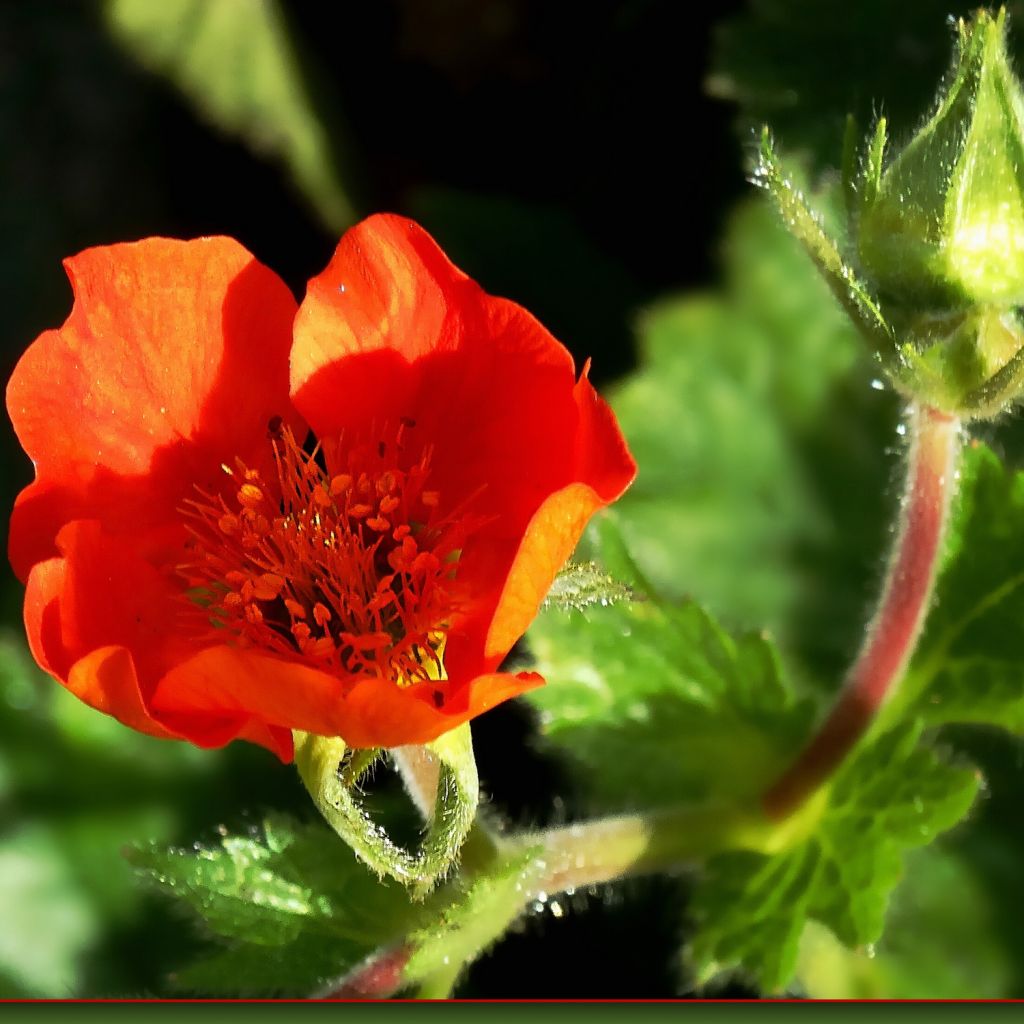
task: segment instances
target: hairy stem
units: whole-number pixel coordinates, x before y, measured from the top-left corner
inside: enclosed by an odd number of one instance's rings
[[[453,991],[461,973],[466,965],[461,962],[454,962],[430,975],[419,984],[415,991],[415,998],[422,1000],[442,1000],[452,998]]]
[[[497,935],[535,900],[636,875],[700,864],[718,852],[743,849],[772,854],[798,841],[813,829],[826,801],[825,782],[868,731],[904,671],[916,645],[930,602],[956,480],[956,462],[962,433],[959,420],[926,406],[911,409],[909,464],[897,535],[879,602],[863,646],[830,713],[790,768],[752,805],[712,803],[677,807],[643,814],[623,815],[501,838],[488,833],[478,818],[465,849],[473,854],[462,862],[463,880],[485,871],[498,859],[525,855],[529,862],[508,900],[490,908],[488,927]],[[329,989],[330,995],[381,997],[418,982],[421,997],[447,996],[458,975],[456,964],[425,974],[410,974],[406,969],[416,951],[401,943],[374,955]],[[392,753],[411,796],[429,821],[429,795],[437,786],[437,762],[429,750],[405,748]]]
[[[524,890],[528,899],[644,874],[662,870],[698,865],[717,853],[739,849],[770,853],[784,848],[813,827],[820,809],[814,801],[800,814],[781,822],[769,820],[760,809],[718,803],[681,806],[652,812],[611,817],[518,835],[508,840],[505,848],[539,849],[538,865]]]
[[[718,852],[741,849],[772,853],[797,841],[813,828],[824,802],[816,799],[785,821],[770,821],[760,807],[713,803],[669,808],[645,814],[620,815],[555,828],[515,834],[498,841],[476,866],[464,861],[459,875],[465,884],[497,863],[523,856],[528,860],[515,886],[489,907],[483,926],[486,941],[501,935],[534,901],[608,882],[658,871],[697,866]],[[406,941],[379,951],[315,997],[382,998],[415,984],[418,998],[444,997],[455,983],[464,961],[457,961],[424,975],[410,972],[418,951]]]
[[[426,824],[430,824],[433,818],[441,765],[438,756],[425,745],[394,748],[389,752],[410,798]],[[479,811],[461,846],[460,858],[466,870],[471,871],[480,865],[489,862],[496,850],[496,840],[489,830],[483,817]]]
[[[766,792],[762,803],[769,817],[776,820],[787,818],[824,784],[864,736],[905,671],[924,624],[940,558],[952,495],[957,487],[956,462],[960,447],[961,425],[958,419],[929,407],[916,406],[911,409],[909,463],[897,535],[877,610],[868,628],[863,646],[851,669],[835,704],[798,758]]]
[[[400,943],[377,951],[343,977],[332,982],[322,990],[313,994],[310,998],[320,1000],[383,999],[392,995],[403,986],[403,973],[412,951],[408,944]]]

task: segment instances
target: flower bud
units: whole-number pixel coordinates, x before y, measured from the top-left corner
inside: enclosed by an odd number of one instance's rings
[[[858,249],[862,269],[881,298],[915,312],[965,310],[981,305],[1014,306],[1024,304],[1024,95],[1009,65],[1006,49],[1005,14],[980,11],[970,23],[959,22],[959,46],[947,88],[931,118],[874,183],[868,182],[858,222]]]

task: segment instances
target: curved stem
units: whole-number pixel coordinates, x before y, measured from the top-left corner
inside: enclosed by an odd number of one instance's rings
[[[334,981],[309,998],[319,1000],[380,999],[387,998],[403,987],[403,973],[413,949],[408,943],[403,942],[392,946],[385,947],[375,952],[345,976]]]
[[[441,767],[434,811],[427,822],[424,835],[418,850],[411,852],[393,842],[368,813],[353,793],[344,768],[349,749],[340,737],[325,737],[294,730],[295,765],[302,781],[324,819],[367,865],[381,877],[387,875],[409,886],[415,898],[422,898],[454,864],[460,849],[475,820],[478,801],[478,783],[468,731],[454,730],[430,745]]]
[[[390,755],[411,800],[427,825],[433,820],[441,768],[440,759],[426,745],[391,748]],[[478,866],[490,862],[496,851],[499,841],[489,830],[485,819],[478,809],[476,816],[461,846],[459,857],[465,870],[472,871]]]
[[[463,862],[461,874],[463,881],[485,876],[496,864],[525,859],[523,872],[493,900],[479,920],[477,940],[481,948],[502,934],[534,901],[629,877],[698,865],[714,854],[728,850],[748,850],[771,853],[797,841],[814,826],[824,800],[815,800],[785,821],[769,821],[760,807],[712,803],[670,808],[644,814],[621,815],[510,836],[496,845],[475,867]],[[444,997],[454,985],[464,961],[453,956],[451,965],[433,968],[426,974],[414,969],[419,938],[409,938],[376,952],[343,978],[334,981],[313,998],[382,998],[415,984],[418,998]],[[443,903],[437,905],[443,920]]]
[[[524,881],[523,898],[528,901],[542,894],[550,895],[653,872],[697,865],[725,850],[747,850],[771,854],[790,845],[813,828],[821,809],[817,800],[812,802],[799,814],[782,821],[771,821],[760,808],[717,803],[687,805],[639,814],[622,815],[511,836],[503,850],[506,856],[517,849],[538,851],[536,867]]]
[[[429,976],[417,987],[414,998],[422,1000],[444,1000],[452,998],[452,993],[465,965],[461,962],[455,962]]]
[[[915,406],[911,411],[909,426],[911,438],[907,479],[901,507],[901,519],[884,586],[862,648],[830,713],[793,764],[766,792],[762,802],[768,816],[778,821],[788,816],[822,786],[864,736],[887,698],[903,675],[919,638],[929,605],[945,533],[951,499],[957,485],[956,460],[960,448],[961,426],[959,419],[929,407]]]

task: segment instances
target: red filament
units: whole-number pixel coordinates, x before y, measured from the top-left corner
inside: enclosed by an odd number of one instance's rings
[[[185,502],[196,560],[180,568],[209,628],[228,631],[237,643],[292,656],[296,653],[338,674],[375,674],[404,685],[444,677],[442,660],[445,637],[458,608],[455,579],[459,553],[472,524],[465,516],[440,516],[440,494],[429,487],[430,450],[409,460],[405,443],[409,425],[404,421],[395,433],[347,448],[338,442],[306,453],[288,429],[278,426],[273,443],[277,480],[269,480],[240,461],[223,469],[231,481],[222,493]]]

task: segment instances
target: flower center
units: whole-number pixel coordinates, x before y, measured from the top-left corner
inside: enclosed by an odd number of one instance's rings
[[[455,572],[461,547],[472,526],[466,516],[438,516],[439,493],[429,488],[431,451],[408,460],[406,441],[414,422],[407,420],[383,439],[346,448],[334,442],[307,453],[277,419],[271,423],[277,480],[269,481],[240,461],[222,467],[232,482],[224,493],[187,501],[184,510],[193,539],[194,561],[179,569],[191,588],[188,596],[202,608],[207,625],[230,632],[238,644],[303,657],[338,674],[373,674],[406,685],[428,679],[444,680],[443,655],[446,634],[457,607]]]

